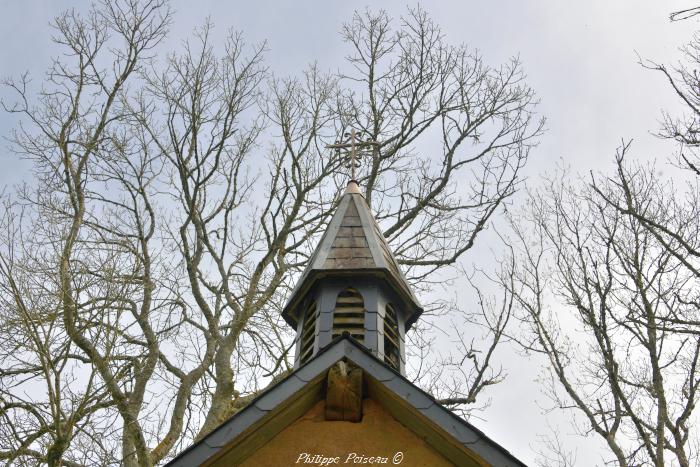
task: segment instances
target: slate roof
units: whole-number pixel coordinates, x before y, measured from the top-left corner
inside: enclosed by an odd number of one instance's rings
[[[501,467],[521,467],[526,465],[468,422],[460,418],[439,404],[430,396],[376,357],[350,336],[344,335],[336,339],[305,364],[292,373],[288,377],[266,390],[248,405],[211,433],[181,453],[167,465],[174,467],[190,467],[208,463],[226,454],[227,465],[233,465],[254,452],[311,408],[317,402],[323,398],[323,386],[328,369],[341,359],[346,359],[363,369],[370,397],[377,400],[392,416],[424,439],[429,445],[438,446],[441,454],[457,465],[489,465]],[[464,452],[476,453],[480,459],[476,462]],[[233,446],[236,452],[231,455]]]
[[[388,280],[400,294],[409,307],[409,318],[406,324],[408,330],[422,312],[422,307],[412,291],[397,261],[388,245],[380,228],[356,183],[351,180],[321,240],[291,295],[282,315],[289,325],[296,328],[297,317],[292,313],[296,305],[306,292],[319,278],[334,274],[338,275],[349,274],[376,275]]]

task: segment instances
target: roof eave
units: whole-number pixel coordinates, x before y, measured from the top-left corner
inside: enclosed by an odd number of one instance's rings
[[[432,396],[416,386],[377,357],[350,336],[344,335],[338,337],[306,363],[273,386],[269,387],[246,406],[206,436],[187,448],[167,464],[174,467],[197,465],[208,462],[219,455],[221,451],[238,437],[245,433],[277,406],[284,403],[291,397],[298,394],[325,374],[332,364],[341,359],[347,358],[364,370],[387,390],[397,394],[405,403],[432,423],[447,433],[462,445],[480,456],[492,465],[524,467],[525,465],[507,450],[492,440],[477,428],[436,402]]]

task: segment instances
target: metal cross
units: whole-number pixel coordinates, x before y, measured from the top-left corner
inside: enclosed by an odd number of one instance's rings
[[[358,158],[362,154],[358,154],[358,149],[363,147],[370,146],[377,147],[380,143],[376,141],[368,140],[364,141],[358,140],[359,133],[353,129],[350,133],[345,133],[343,137],[348,138],[345,142],[338,141],[334,144],[325,146],[326,148],[335,149],[338,154],[342,149],[351,150],[347,154],[348,160],[348,164],[351,170],[351,180],[356,182],[356,169],[360,166]]]

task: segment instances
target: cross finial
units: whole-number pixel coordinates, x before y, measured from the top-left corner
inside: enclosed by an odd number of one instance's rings
[[[359,157],[363,154],[358,154],[358,149],[369,146],[377,147],[380,143],[376,141],[368,140],[363,141],[359,139],[360,134],[353,128],[350,133],[344,133],[345,141],[338,140],[334,144],[325,146],[328,148],[335,149],[339,154],[342,150],[346,150],[345,155],[347,159],[347,164],[351,170],[351,181],[356,181],[356,169],[360,166]]]

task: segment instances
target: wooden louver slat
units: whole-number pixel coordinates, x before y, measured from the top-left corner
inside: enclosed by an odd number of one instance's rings
[[[387,304],[385,310],[385,316],[383,325],[384,335],[384,356],[385,362],[397,370],[400,370],[399,336],[397,316],[396,311],[391,304]]]
[[[304,325],[301,337],[300,355],[301,355],[300,361],[303,365],[311,356],[313,354],[316,330],[316,325],[318,314],[316,303],[312,302],[307,309],[304,320]]]
[[[362,342],[364,341],[364,324],[365,316],[364,301],[362,295],[356,290],[352,288],[348,288],[339,293],[336,301],[336,305],[333,316],[333,322],[332,337],[334,338],[346,332],[356,339]]]

